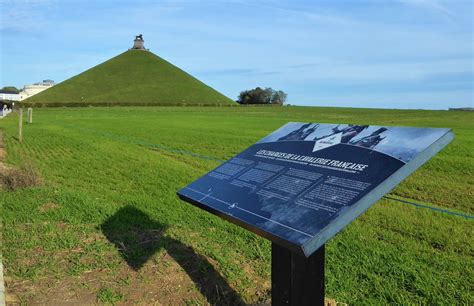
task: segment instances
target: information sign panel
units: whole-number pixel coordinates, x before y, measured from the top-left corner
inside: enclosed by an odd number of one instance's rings
[[[280,245],[308,257],[326,242],[450,142],[454,137],[451,129],[308,123],[289,123],[179,191],[180,198],[222,217],[267,238]]]

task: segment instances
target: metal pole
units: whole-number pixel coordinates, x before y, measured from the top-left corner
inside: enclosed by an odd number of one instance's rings
[[[320,305],[324,305],[325,288],[324,283],[324,259],[325,249],[323,244],[314,254],[307,258],[302,255],[296,254],[287,249],[272,242],[272,306],[289,305],[293,306]]]
[[[22,136],[23,132],[22,134],[23,122],[23,110],[21,107],[19,110],[19,132],[18,137],[20,144],[22,141]]]

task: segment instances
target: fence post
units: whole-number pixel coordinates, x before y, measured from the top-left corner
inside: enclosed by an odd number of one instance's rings
[[[30,106],[30,108],[28,108],[28,123],[32,123],[33,110]]]
[[[21,144],[22,141],[22,136],[23,120],[23,110],[21,107],[19,110],[19,130],[18,139]]]

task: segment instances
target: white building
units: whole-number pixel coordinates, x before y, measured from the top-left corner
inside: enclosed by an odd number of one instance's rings
[[[23,89],[20,93],[20,100],[23,100],[39,93],[55,85],[54,81],[50,80],[44,80],[41,82],[35,83],[31,85],[25,85]]]
[[[21,100],[21,96],[20,94],[4,93],[0,93],[0,101],[19,101]]]

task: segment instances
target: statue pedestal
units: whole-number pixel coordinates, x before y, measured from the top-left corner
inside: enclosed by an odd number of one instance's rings
[[[144,45],[144,40],[136,39],[134,41],[133,49],[145,50]]]

